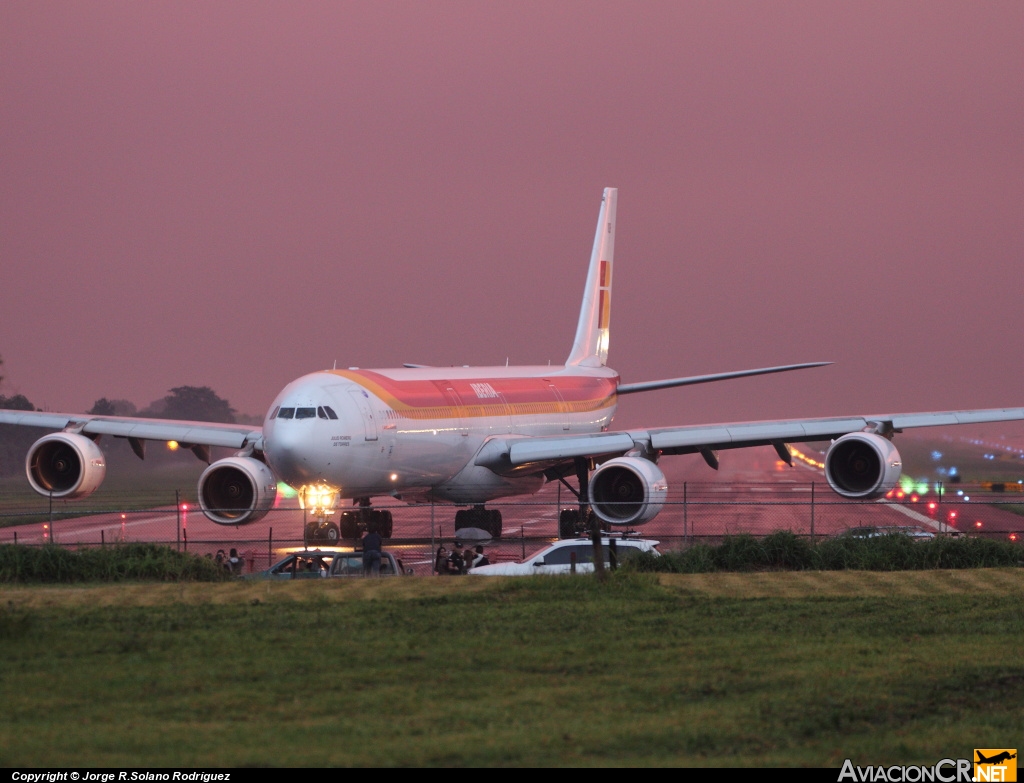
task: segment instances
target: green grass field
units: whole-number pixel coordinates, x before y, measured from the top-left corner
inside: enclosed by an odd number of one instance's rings
[[[420,578],[353,582],[181,584],[0,589],[0,764],[5,765],[812,765],[924,763],[970,754],[973,747],[1017,747],[1023,730],[1024,670],[1019,650],[1024,639],[1024,573],[1018,568],[967,571],[618,575],[604,584],[582,577],[493,580]]]

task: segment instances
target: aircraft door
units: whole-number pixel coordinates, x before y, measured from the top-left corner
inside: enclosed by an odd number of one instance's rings
[[[356,405],[360,413],[363,422],[364,430],[364,439],[367,441],[374,441],[378,440],[378,429],[375,414],[372,407],[368,392],[360,388],[353,388],[348,390],[350,396]]]
[[[454,410],[454,414],[452,418],[456,429],[462,436],[468,436],[469,432],[464,413],[464,407],[460,396],[449,381],[436,381],[435,384],[443,393],[448,405]]]
[[[559,411],[559,417],[562,424],[563,431],[569,431],[571,427],[569,415],[569,410],[562,395],[555,385],[549,381],[547,381],[550,390],[558,403]]]

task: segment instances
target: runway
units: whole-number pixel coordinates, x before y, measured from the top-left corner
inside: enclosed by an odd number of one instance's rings
[[[712,540],[725,535],[744,533],[763,535],[783,529],[802,535],[829,536],[857,526],[885,527],[915,525],[939,532],[959,530],[1003,537],[1024,529],[1024,517],[990,504],[1016,499],[1007,495],[982,494],[965,501],[951,492],[940,500],[933,494],[916,500],[846,502],[829,489],[822,470],[795,459],[793,468],[781,462],[770,447],[721,452],[720,470],[713,471],[696,455],[664,458],[660,464],[670,485],[669,501],[655,520],[635,530],[637,535],[662,541],[662,550],[676,548],[694,540]],[[0,543],[38,544],[53,540],[62,545],[94,545],[125,541],[159,542],[204,553],[235,547],[260,569],[286,549],[302,545],[303,513],[291,500],[253,524],[237,527],[215,525],[195,508],[166,508],[98,514],[50,522],[45,516],[36,523],[0,529]],[[550,483],[535,496],[491,505],[503,514],[503,541],[487,544],[494,559],[513,559],[535,550],[557,536],[558,509],[574,507],[576,497],[559,483]],[[376,498],[373,506],[392,510],[395,531],[389,548],[405,550],[407,563],[420,572],[430,572],[430,541],[451,540],[455,508],[448,505],[407,505],[390,498]]]

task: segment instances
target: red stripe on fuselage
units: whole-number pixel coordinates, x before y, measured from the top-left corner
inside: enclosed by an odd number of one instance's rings
[[[362,386],[398,413],[413,418],[434,418],[591,412],[615,405],[617,382],[615,378],[577,376],[437,379],[395,380],[372,370],[336,371],[330,372]],[[453,389],[459,400],[453,400],[448,389]]]

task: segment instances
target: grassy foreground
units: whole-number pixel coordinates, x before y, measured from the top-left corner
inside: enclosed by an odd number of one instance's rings
[[[382,581],[19,587],[0,588],[0,766],[49,765],[812,765],[924,763],[970,754],[973,747],[1018,747],[1023,728],[1024,572],[1017,568],[964,571],[713,574],[619,574],[603,586],[586,577],[505,580],[416,578]]]

